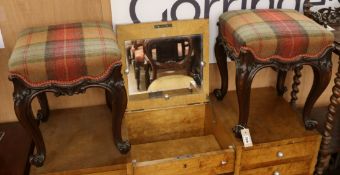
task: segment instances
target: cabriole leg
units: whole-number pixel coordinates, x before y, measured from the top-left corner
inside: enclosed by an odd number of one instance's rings
[[[46,122],[48,120],[49,116],[49,110],[50,112],[47,96],[45,92],[42,93],[38,94],[37,97],[41,108],[38,112],[37,115],[38,119],[42,121],[42,122]]]
[[[122,81],[122,76],[119,68],[114,74],[113,80],[111,84],[112,109],[112,130],[115,144],[120,153],[125,154],[129,152],[131,146],[129,142],[127,141],[123,141],[121,132],[122,126],[123,117],[124,117],[127,105],[127,95],[123,79]]]
[[[285,82],[287,73],[286,71],[278,70],[277,83],[276,87],[278,96],[283,96],[284,94],[287,90],[286,85],[285,87]]]
[[[331,55],[332,52],[328,52],[323,59],[322,59],[316,63],[311,65],[313,70],[314,76],[313,84],[310,92],[307,98],[303,111],[303,118],[305,125],[306,129],[315,129],[317,126],[317,121],[311,119],[310,116],[311,111],[315,103],[320,96],[326,88],[330,81],[331,77],[332,70]]]
[[[223,44],[220,38],[218,37],[217,37],[214,50],[215,50],[215,55],[217,62],[220,74],[221,80],[221,87],[220,89],[216,89],[214,90],[214,94],[218,100],[223,100],[228,90],[228,75],[227,60],[227,56],[223,46]]]
[[[262,67],[254,66],[250,66],[245,62],[250,60],[252,58],[248,58],[249,55],[245,56],[241,56],[240,61],[236,63],[236,88],[238,100],[239,108],[239,122],[237,126],[233,129],[234,132],[236,137],[240,138],[241,136],[241,129],[246,128],[247,126],[249,115],[250,101],[251,87],[253,79],[257,71],[258,72],[261,68]],[[255,64],[257,63],[253,63],[251,64]]]
[[[15,89],[13,96],[14,96],[14,106],[16,115],[20,123],[31,137],[32,138],[35,145],[36,151],[35,155],[31,155],[29,159],[30,163],[40,168],[43,164],[46,156],[46,151],[45,146],[41,132],[38,125],[38,122],[34,117],[31,106],[31,102],[33,98],[33,93],[31,89],[26,88],[17,81],[19,80],[13,80],[14,85]]]

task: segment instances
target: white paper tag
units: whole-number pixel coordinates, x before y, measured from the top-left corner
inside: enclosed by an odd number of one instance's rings
[[[5,48],[3,38],[3,37],[0,29],[0,49],[3,48]]]
[[[245,128],[246,129],[242,129],[241,132],[242,137],[244,145],[244,147],[252,147],[253,145],[249,129]]]
[[[327,30],[332,31],[336,30],[328,25],[327,26]]]

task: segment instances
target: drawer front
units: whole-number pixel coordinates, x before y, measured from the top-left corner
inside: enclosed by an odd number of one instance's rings
[[[252,148],[248,150],[246,149],[242,152],[241,165],[241,169],[252,169],[257,167],[256,163],[257,164],[261,164],[267,166],[274,164],[280,164],[289,159],[295,159],[299,160],[303,159],[307,159],[311,160],[316,152],[316,146],[314,146],[318,143],[314,141],[310,141],[308,142],[304,142],[282,145],[276,146],[272,146],[256,148]],[[270,165],[266,165],[267,162]]]
[[[299,161],[301,162],[296,162],[284,164],[273,166],[266,167],[243,171],[240,172],[240,175],[257,175],[255,174],[264,175],[307,175],[309,171],[310,161]]]
[[[195,155],[191,157],[189,156],[181,158],[174,158],[158,160],[131,164],[131,166],[128,165],[128,175],[143,175],[147,174],[158,175],[162,174],[163,175],[178,175],[193,174],[197,172],[202,172],[199,174],[219,174],[224,173],[233,172],[234,168],[235,152],[232,150],[226,150],[224,151],[220,151],[209,153]]]

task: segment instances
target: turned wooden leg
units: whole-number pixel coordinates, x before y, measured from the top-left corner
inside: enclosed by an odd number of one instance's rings
[[[278,70],[277,83],[276,87],[278,96],[283,96],[283,95],[287,90],[286,85],[285,87],[285,82],[287,73],[286,71]]]
[[[299,91],[299,86],[301,83],[300,79],[302,74],[301,75],[301,71],[303,67],[304,66],[300,65],[296,67],[295,66],[294,70],[293,85],[292,83],[291,99],[290,103],[293,107],[295,105],[298,98],[297,95]]]
[[[38,167],[42,166],[44,162],[46,154],[45,144],[44,143],[43,138],[38,125],[38,121],[36,120],[35,119],[32,111],[31,104],[33,97],[34,94],[31,89],[26,88],[19,84],[18,81],[14,80],[14,84],[15,90],[13,94],[14,98],[14,106],[16,115],[19,121],[23,127],[29,135],[33,140],[36,150],[36,154],[30,156],[29,159],[30,163]]]
[[[338,66],[338,72],[337,70],[335,81],[334,79],[335,84],[332,90],[332,95],[330,99],[330,103],[328,107],[328,112],[326,115],[326,122],[324,125],[324,130],[319,153],[318,162],[315,172],[316,175],[322,175],[327,168],[328,167],[331,156],[330,149],[330,144],[332,139],[332,135],[331,134],[333,129],[334,121],[336,114],[336,109],[340,95],[340,66]],[[339,65],[340,65],[340,61],[339,60]]]
[[[323,59],[316,64],[311,65],[313,69],[314,77],[313,84],[310,92],[307,98],[303,111],[303,118],[306,129],[315,129],[317,126],[317,121],[311,119],[310,116],[311,111],[316,101],[326,88],[330,81],[331,77],[332,69],[331,56],[331,52],[329,52]]]
[[[49,108],[47,96],[45,92],[38,94],[37,97],[41,108],[38,112],[37,114],[37,118],[43,122],[46,122],[48,120],[49,114],[50,109]]]
[[[247,127],[248,120],[249,116],[250,101],[251,87],[252,81],[255,75],[255,74],[262,68],[254,66],[250,66],[249,67],[247,63],[243,63],[241,62],[245,62],[241,60],[246,60],[249,58],[239,58],[241,59],[240,63],[237,63],[236,72],[236,88],[238,100],[239,108],[239,121],[238,125],[235,126],[233,130],[235,134],[236,137],[241,138],[241,129],[243,129]],[[255,64],[257,63],[253,63],[251,64]]]
[[[112,124],[112,130],[115,144],[120,153],[125,154],[129,152],[131,146],[128,141],[123,141],[121,132],[122,126],[122,122],[125,112],[127,105],[127,95],[122,78],[116,76],[115,80],[119,80],[114,83],[111,93],[112,99],[112,117],[113,115]]]
[[[228,78],[227,59],[227,55],[223,46],[221,39],[218,37],[217,37],[215,46],[214,51],[215,49],[215,55],[219,70],[221,78],[221,89],[216,89],[214,90],[214,94],[218,100],[223,100],[228,90]]]

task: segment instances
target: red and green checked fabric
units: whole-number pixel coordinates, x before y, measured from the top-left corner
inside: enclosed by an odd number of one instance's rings
[[[235,51],[236,55],[239,55],[241,48],[250,51],[259,61],[267,61],[272,58],[278,59],[280,61],[296,61],[303,56],[308,57],[316,57],[323,53],[325,49],[331,46],[334,40],[333,34],[307,17],[294,10],[270,9],[264,9],[262,10],[240,10],[227,12],[220,16],[220,32],[223,38],[229,46]]]
[[[9,68],[10,74],[18,76],[31,86],[38,86],[51,83],[64,84],[71,84],[86,78],[96,80],[106,78],[112,66],[120,62],[120,53],[116,41],[116,37],[111,25],[104,23],[95,22],[93,23],[78,23],[58,25],[28,29],[19,34],[15,47],[9,60]]]

